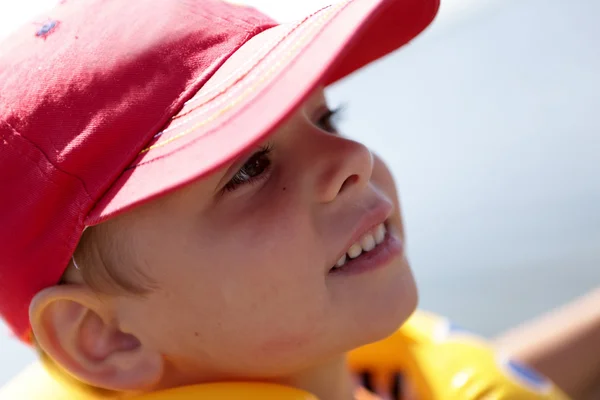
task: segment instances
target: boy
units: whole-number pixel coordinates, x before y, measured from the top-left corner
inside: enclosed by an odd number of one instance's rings
[[[2,198],[0,314],[24,341],[35,342],[47,357],[81,382],[115,392],[121,397],[198,383],[225,381],[266,381],[297,387],[329,400],[354,398],[355,386],[344,359],[347,351],[390,335],[415,309],[418,295],[403,248],[404,232],[396,190],[390,172],[365,146],[342,137],[336,129],[321,88],[408,42],[430,23],[438,8],[437,0],[353,0],[321,10],[295,25],[279,25],[252,9],[216,1],[153,0],[149,1],[64,1],[41,26],[24,28],[3,44],[0,68],[2,161]]]

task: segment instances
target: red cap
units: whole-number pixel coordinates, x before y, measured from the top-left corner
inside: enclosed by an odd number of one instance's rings
[[[85,227],[98,223],[210,173],[263,139],[319,85],[326,85],[407,43],[429,25],[438,10],[438,0],[350,0],[321,10],[297,23],[279,25],[254,9],[215,0],[66,0],[38,22],[27,24],[0,45],[0,314],[17,336],[26,341],[30,328],[27,308],[36,292],[59,282]]]

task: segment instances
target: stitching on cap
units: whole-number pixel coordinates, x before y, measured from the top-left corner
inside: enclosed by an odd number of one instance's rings
[[[204,98],[217,91],[223,92],[222,87],[231,85],[231,80],[235,78],[238,80],[240,76],[246,75],[252,67],[248,64],[254,63],[261,55],[264,56],[263,52],[268,48],[276,46],[277,42],[282,40],[283,38],[273,39],[267,42],[260,47],[253,56],[248,59],[228,75],[220,82],[207,91],[201,96],[198,98],[194,97],[186,102],[185,105],[192,104],[204,100],[204,102],[191,110],[193,110],[207,102],[211,101],[211,99],[206,100]],[[172,118],[177,120],[182,115],[177,115]],[[297,27],[295,26],[287,33],[289,33]],[[247,70],[241,74],[242,70]]]
[[[286,57],[276,62],[260,79],[250,82],[246,85],[235,86],[231,86],[227,89],[235,88],[240,90],[248,86],[250,87],[234,100],[215,112],[214,114],[199,122],[189,129],[161,142],[155,144],[144,149],[140,154],[144,153],[156,148],[162,147],[196,130],[200,127],[208,123],[213,121],[227,111],[232,108],[243,100],[255,90],[257,86],[272,75],[282,63],[292,56],[294,51],[307,40],[310,35],[315,30],[310,30],[298,42],[289,42],[294,44],[288,52]],[[335,12],[339,12],[353,1],[350,0],[345,3],[340,4],[336,7],[332,7],[318,19],[308,23],[314,27],[325,22],[329,16]],[[151,162],[152,160],[130,166],[129,169]],[[258,69],[255,73],[257,75],[263,71]],[[276,54],[280,53],[270,53],[267,57]],[[219,102],[223,104],[226,100]],[[286,48],[277,49],[280,51]]]
[[[237,80],[246,75],[253,66],[246,68],[249,64],[255,62],[257,58],[264,58],[269,54],[261,54],[267,48],[274,48],[289,35],[306,21],[331,6],[326,6],[308,15],[293,25],[281,38],[272,40],[262,45],[255,53],[255,54],[239,66],[220,82],[204,93],[198,98],[193,98],[187,101],[185,104],[192,104],[198,101],[202,100],[210,94],[220,89],[224,86],[228,86],[232,84],[231,79],[235,78]],[[247,69],[248,70],[242,74],[238,73],[243,69]],[[177,115],[172,118],[176,119],[181,116]],[[211,101],[213,99],[206,99],[205,102]],[[272,28],[278,25],[276,25],[271,27]],[[198,106],[201,106],[203,103]]]
[[[154,138],[157,138],[169,132],[174,130],[208,111],[218,107],[226,101],[221,99],[217,100],[217,98],[224,94],[237,83],[250,74],[256,74],[258,70],[253,68],[260,63],[260,62],[270,56],[273,51],[276,50],[276,46],[292,35],[302,31],[300,30],[296,30],[296,26],[281,37],[268,43],[272,47],[266,54],[258,54],[253,61],[256,61],[242,74],[228,77],[228,81],[236,77],[235,81],[227,82],[227,87],[222,88],[219,92],[207,99],[194,99],[202,102],[184,113],[173,118],[174,121],[186,116],[202,108],[201,112],[177,122],[155,135]],[[220,85],[225,87],[225,84]],[[261,58],[257,60],[256,58]]]
[[[98,199],[102,198],[110,189],[117,178],[122,174],[123,170],[127,170],[132,163],[141,152],[134,150],[135,152],[128,157],[130,161],[126,161],[126,164],[119,169],[117,174],[106,181],[98,197]],[[184,103],[184,98],[190,94],[186,91],[182,91],[169,108],[166,108],[160,119],[161,122],[157,123],[153,130],[158,129],[168,123],[172,116],[173,111],[168,111],[176,104],[180,104]],[[229,54],[224,55],[216,60],[205,70],[218,69],[218,65],[222,65],[224,61],[234,53],[233,51]],[[136,144],[135,149],[139,148],[144,149],[144,146],[147,146],[148,140],[140,136],[140,140]],[[191,86],[194,86],[207,77],[203,73],[194,80]],[[242,43],[250,37],[251,37],[251,32],[246,31],[246,35],[242,41]]]
[[[3,136],[6,141],[5,143],[17,152],[28,159],[47,179],[52,184],[57,187],[62,186],[56,182],[33,160],[25,153],[23,152],[11,142],[12,138]],[[77,202],[78,209],[83,211],[79,213],[79,217],[75,223],[83,225],[83,220],[86,213],[82,212],[86,209],[86,205],[93,204],[90,200],[89,204]],[[71,246],[70,244],[74,235],[78,232],[76,231],[70,234],[69,238],[64,241],[61,241],[61,245],[68,250]],[[15,133],[15,135],[27,142],[32,143],[16,131],[11,125],[4,121],[0,121],[3,122],[11,128]],[[55,167],[48,159],[45,160],[59,171],[64,173],[67,175],[72,177],[73,176]],[[89,200],[91,199],[83,184],[82,186]],[[39,150],[38,146],[33,146]],[[46,159],[45,154],[41,152],[42,153]]]
[[[184,116],[189,114],[204,105],[210,102],[223,93],[230,87],[250,73],[253,68],[273,50],[290,35],[294,33],[300,27],[304,27],[307,20],[329,7],[329,6],[320,9],[307,16],[289,28],[287,32],[279,38],[273,39],[265,43],[255,52],[253,56],[248,59],[217,84],[198,97],[194,97],[183,104],[185,105],[192,104],[199,102],[201,103],[182,114],[175,115],[171,120],[176,120]],[[175,126],[170,126],[169,128],[156,134],[154,138],[158,137],[175,128]],[[264,54],[263,53],[268,47],[270,51]],[[213,97],[211,94],[218,91]],[[242,73],[239,71],[246,70]]]
[[[7,126],[12,130],[14,135],[19,137],[23,140],[28,143],[43,155],[44,159],[54,168],[64,174],[72,178],[73,178],[79,182],[88,198],[88,199],[93,200],[89,193],[87,189],[84,181],[78,176],[70,173],[60,168],[52,162],[50,160],[45,152],[35,143],[22,134],[16,129],[6,120],[2,120],[1,123],[3,123]],[[10,137],[5,136],[6,142],[9,145],[14,149],[25,156],[20,150],[15,147],[10,142]],[[40,170],[53,184],[58,185],[51,180],[50,176],[40,169]]]
[[[140,152],[140,154],[144,153],[156,148],[162,147],[183,137],[196,130],[200,127],[215,120],[229,110],[249,96],[258,86],[261,83],[272,75],[283,62],[293,55],[294,50],[302,45],[314,30],[310,30],[297,42],[289,42],[287,46],[279,49],[279,53],[270,53],[266,58],[275,54],[279,54],[288,47],[292,46],[284,59],[279,60],[268,69],[265,75],[256,80],[249,79],[246,85],[232,86],[226,89],[235,89],[241,91],[249,86],[251,88],[245,91],[234,100],[218,110],[213,114],[205,119],[200,121],[190,128],[172,137],[148,147]],[[323,22],[337,9],[342,8],[339,5],[338,8],[333,8],[316,20],[309,22],[309,26],[313,27]],[[226,101],[234,95],[230,94],[226,97],[215,103],[208,105],[207,109],[212,109],[228,102]],[[252,76],[258,75],[269,66],[265,62],[263,68],[253,71]],[[182,122],[178,125],[181,125],[186,122]],[[189,117],[190,120],[195,118]]]

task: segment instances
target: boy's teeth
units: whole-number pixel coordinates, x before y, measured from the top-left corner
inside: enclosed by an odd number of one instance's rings
[[[386,232],[386,228],[384,224],[381,224],[376,227],[374,231],[374,235],[375,243],[378,244],[382,243],[385,237]]]
[[[376,245],[375,240],[372,234],[371,233],[367,233],[361,238],[360,243],[363,250],[367,252],[372,250]]]
[[[362,252],[362,248],[360,244],[359,243],[355,243],[349,248],[347,252],[348,256],[352,259],[357,258]]]
[[[360,240],[352,245],[347,251],[337,262],[334,268],[338,268],[343,266],[347,262],[347,258],[354,259],[361,255],[363,251],[366,252],[373,250],[375,247],[383,242],[387,231],[385,225],[382,223],[375,228],[370,232],[365,234]]]

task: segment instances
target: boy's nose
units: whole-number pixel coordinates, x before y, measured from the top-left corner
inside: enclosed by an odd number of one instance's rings
[[[315,194],[318,201],[324,203],[332,202],[341,195],[345,195],[355,191],[359,191],[367,185],[373,172],[373,155],[367,147],[354,141],[337,136],[326,136],[318,148],[318,160],[315,164],[316,172]]]

